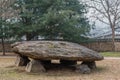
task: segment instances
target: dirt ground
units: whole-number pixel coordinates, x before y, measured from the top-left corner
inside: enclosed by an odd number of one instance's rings
[[[57,70],[59,69],[50,70],[44,73],[36,73],[38,74],[30,73],[26,73],[24,70],[25,67],[15,67],[14,64],[15,58],[13,57],[11,58],[0,58],[0,80],[120,80],[120,60],[114,59],[116,60],[109,59],[97,62],[97,66],[98,68],[90,74],[83,74],[77,73],[72,70],[68,69],[61,69]]]

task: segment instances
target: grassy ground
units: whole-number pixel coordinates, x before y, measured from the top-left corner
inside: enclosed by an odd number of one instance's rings
[[[101,52],[101,54],[105,57],[120,57],[120,52]]]
[[[83,74],[77,73],[71,70],[67,69],[62,69],[50,70],[45,73],[41,73],[35,74],[31,73],[30,75],[30,73],[26,73],[24,70],[24,67],[15,67],[14,64],[14,60],[16,59],[10,58],[12,59],[8,58],[0,58],[0,80],[119,80],[120,78],[120,68],[119,70],[120,64],[120,60],[105,60],[97,62],[97,65],[98,69],[97,69],[90,74]]]

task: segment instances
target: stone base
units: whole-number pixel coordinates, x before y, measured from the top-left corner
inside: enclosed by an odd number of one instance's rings
[[[38,73],[41,72],[45,72],[46,71],[41,61],[37,60],[31,60],[27,65],[25,70],[28,72]]]
[[[30,59],[29,61],[28,57],[20,55],[17,55],[15,63],[16,66],[25,66],[29,63]]]
[[[82,64],[89,65],[87,66],[91,69],[96,69],[96,65],[95,61],[87,62],[83,61],[85,62],[80,63]]]
[[[76,65],[77,63],[77,61],[67,60],[60,60],[60,64],[65,65]]]

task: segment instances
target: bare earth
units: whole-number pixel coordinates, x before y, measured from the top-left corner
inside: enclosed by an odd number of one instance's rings
[[[90,74],[82,74],[71,71],[73,70],[67,69],[55,69],[49,70],[45,73],[36,73],[38,74],[28,73],[24,72],[24,67],[20,67],[18,68],[14,66],[14,62],[15,58],[14,57],[10,58],[4,58],[6,57],[2,58],[0,56],[0,80],[120,80],[120,60],[118,59],[108,59],[101,61],[97,62],[98,69],[94,71]]]

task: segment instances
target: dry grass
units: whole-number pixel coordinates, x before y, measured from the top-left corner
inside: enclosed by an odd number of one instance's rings
[[[97,63],[98,69],[94,71],[90,74],[82,74],[74,72],[71,70],[64,69],[56,70],[49,70],[48,72],[44,73],[32,74],[24,72],[24,67],[18,67],[20,68],[14,67],[14,60],[12,57],[11,59],[9,58],[4,59],[0,58],[0,80],[120,80],[120,60],[105,60],[98,62]]]

